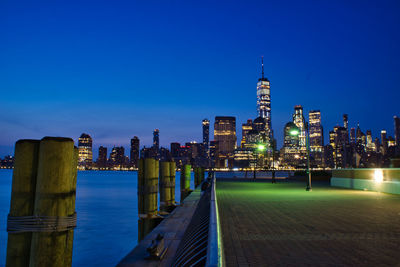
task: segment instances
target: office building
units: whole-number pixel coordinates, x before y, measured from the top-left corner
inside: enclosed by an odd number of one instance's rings
[[[79,137],[78,142],[78,164],[81,166],[90,167],[93,161],[92,146],[92,139],[90,135],[85,133],[84,133]]]
[[[156,148],[154,149],[159,150],[160,146],[159,135],[159,129],[155,129],[153,132],[153,148]]]
[[[347,148],[346,145],[347,136],[347,132],[346,128],[339,126],[335,126],[333,131],[329,131],[330,141],[330,145],[332,148],[332,156],[335,169],[336,168],[345,168],[347,163],[349,159],[347,158],[348,154]]]
[[[321,122],[321,112],[318,110],[314,110],[309,112],[309,131],[310,149],[312,161],[311,164],[317,167],[323,167],[324,152],[323,151],[324,148],[323,129]]]
[[[140,149],[140,141],[138,137],[136,136],[135,136],[131,139],[130,156],[130,165],[133,167],[138,168],[139,157]]]
[[[120,146],[122,147],[113,147],[112,151],[110,154],[110,162],[113,167],[123,167],[126,163],[125,152],[124,147]]]
[[[209,143],[209,129],[210,121],[208,119],[204,119],[202,122],[203,139],[203,141],[204,147],[208,155]]]
[[[210,153],[211,167],[215,167],[219,157],[219,143],[220,142],[212,140],[214,141],[210,141],[210,147],[209,145]]]
[[[257,84],[257,109],[258,117],[263,118],[265,121],[264,130],[269,140],[272,140],[273,136],[273,133],[271,123],[271,104],[270,85],[270,81],[265,77],[264,76],[264,70],[263,57],[262,59],[262,75]]]
[[[249,131],[253,130],[253,123],[252,119],[248,119],[246,123],[242,124],[242,135],[241,144],[241,148],[243,148],[247,141],[247,135]]]
[[[174,159],[175,158],[179,157],[179,153],[180,147],[181,146],[180,143],[174,142],[173,141],[170,145],[171,155]]]
[[[397,149],[396,153],[400,155],[400,118],[396,116],[394,116],[394,131],[395,139],[396,149]]]
[[[355,129],[353,126],[350,131],[350,140],[351,144],[355,144],[356,140],[356,134]]]
[[[348,114],[343,114],[343,127],[348,130]]]
[[[100,146],[98,152],[97,165],[98,168],[106,168],[107,166],[107,160],[108,162],[107,155],[107,148],[102,146]]]
[[[346,143],[347,145],[349,142],[349,136],[348,121],[348,114],[343,114],[343,126],[346,130],[347,134]]]
[[[299,147],[302,153],[305,153],[306,149],[306,131],[304,118],[303,111],[303,107],[300,105],[296,105],[294,108],[295,111],[293,115],[293,123],[298,127],[299,131]]]
[[[284,162],[283,160],[283,165],[286,165],[286,167],[296,167],[300,164],[301,158],[300,160],[299,139],[299,135],[292,135],[291,132],[293,128],[297,127],[293,122],[289,122],[285,125],[284,130],[284,142],[282,150],[283,156]]]
[[[214,140],[219,143],[219,152],[226,155],[233,154],[236,147],[236,118],[227,116],[215,116],[214,131]]]
[[[381,130],[381,151],[383,155],[386,155],[388,149],[387,134],[386,130]]]
[[[366,149],[368,152],[375,151],[375,145],[373,141],[371,130],[367,130],[366,139]]]

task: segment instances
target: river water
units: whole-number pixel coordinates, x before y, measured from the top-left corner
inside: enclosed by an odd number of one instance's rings
[[[114,266],[128,253],[136,246],[138,237],[137,228],[138,213],[137,202],[137,172],[111,171],[84,171],[78,173],[76,203],[76,210],[78,217],[77,227],[74,234],[73,261],[73,266]],[[12,174],[12,170],[6,170],[2,169],[0,172],[0,266],[4,266],[5,262],[7,245],[7,238],[6,225],[10,202]],[[176,175],[176,201],[180,201],[180,185],[179,172]],[[192,172],[191,187],[193,189],[193,174]]]

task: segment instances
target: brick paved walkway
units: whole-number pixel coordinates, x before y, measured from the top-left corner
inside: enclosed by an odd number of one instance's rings
[[[263,182],[229,182],[218,180],[217,185],[217,198],[223,238],[224,253],[227,266],[400,266],[400,196],[373,192],[333,188],[321,185],[313,185],[313,192],[305,192],[303,183],[284,183],[274,184]]]

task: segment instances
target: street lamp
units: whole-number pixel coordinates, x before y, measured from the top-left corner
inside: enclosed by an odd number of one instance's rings
[[[310,162],[310,148],[308,123],[306,122],[305,121],[304,117],[303,115],[302,119],[305,126],[306,134],[306,139],[307,157],[307,168],[306,172],[308,176],[307,182],[306,191],[312,191],[311,182]],[[301,133],[300,132],[297,126],[295,126],[288,132],[293,136],[297,136]]]
[[[256,170],[258,163],[258,152],[263,152],[266,148],[267,147],[263,144],[258,144],[255,153],[256,151],[256,160],[254,170],[253,178],[256,179]]]

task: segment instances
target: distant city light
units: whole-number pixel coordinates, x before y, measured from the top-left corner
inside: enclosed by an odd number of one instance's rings
[[[258,145],[257,149],[260,151],[266,150],[265,149],[265,145],[259,144],[261,145]]]
[[[295,136],[299,135],[299,131],[294,129],[290,131],[290,134],[294,136]]]

